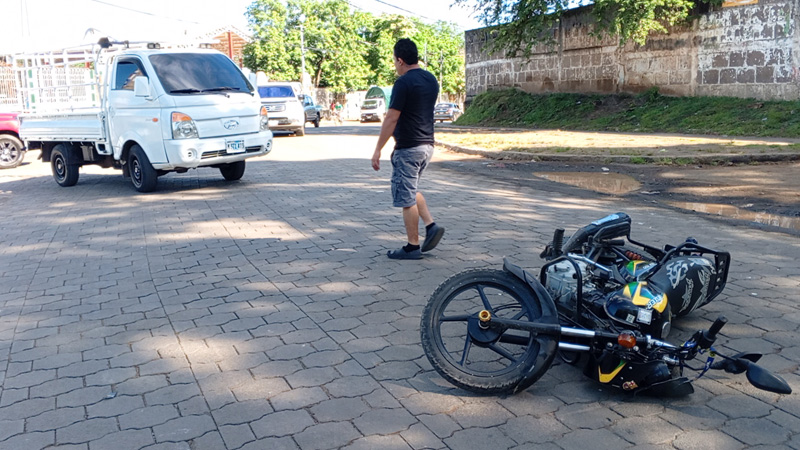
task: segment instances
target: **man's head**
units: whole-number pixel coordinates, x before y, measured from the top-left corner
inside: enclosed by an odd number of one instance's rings
[[[395,66],[399,74],[403,74],[408,70],[408,66],[413,66],[418,64],[418,52],[416,44],[410,39],[405,38],[398,40],[394,47],[394,58]]]

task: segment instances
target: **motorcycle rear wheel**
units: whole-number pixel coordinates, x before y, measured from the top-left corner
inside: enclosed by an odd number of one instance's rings
[[[423,349],[431,364],[438,373],[455,386],[483,395],[510,394],[526,389],[541,377],[550,366],[557,352],[557,337],[510,329],[500,332],[491,329],[482,331],[477,325],[477,314],[484,309],[489,310],[493,317],[521,320],[535,321],[543,315],[540,301],[522,281],[507,272],[491,269],[473,269],[454,275],[441,284],[432,295],[423,311],[420,326]]]

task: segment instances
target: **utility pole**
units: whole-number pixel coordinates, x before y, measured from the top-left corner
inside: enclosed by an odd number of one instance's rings
[[[303,93],[308,94],[307,87],[308,82],[306,78],[305,57],[304,29],[304,23],[306,18],[304,14],[299,15],[300,27],[301,49],[301,71],[300,78],[301,88]]]
[[[305,73],[305,59],[304,55],[305,51],[304,36],[304,26],[302,22],[301,22],[300,26],[301,48],[301,82],[305,80],[303,80]]]
[[[439,79],[440,87],[440,94],[441,96],[443,85],[443,63],[444,61],[443,50],[440,50],[440,56],[439,60],[440,64],[440,75]]]

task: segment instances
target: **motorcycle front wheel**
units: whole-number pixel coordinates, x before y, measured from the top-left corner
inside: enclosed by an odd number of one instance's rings
[[[509,273],[500,270],[474,269],[454,275],[441,284],[432,295],[423,311],[421,321],[421,341],[427,358],[438,373],[455,386],[483,395],[510,394],[524,390],[541,377],[550,366],[557,352],[558,338],[551,336],[513,329],[499,331],[493,328],[483,329],[479,326],[478,313],[482,310],[487,310],[495,317],[525,321],[535,321],[543,317],[540,301],[526,284]]]

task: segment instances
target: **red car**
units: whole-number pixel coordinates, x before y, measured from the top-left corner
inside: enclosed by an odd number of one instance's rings
[[[0,169],[13,168],[21,164],[23,160],[25,152],[25,148],[23,143],[19,138],[19,121],[16,113],[0,113]]]

